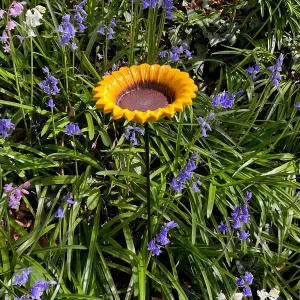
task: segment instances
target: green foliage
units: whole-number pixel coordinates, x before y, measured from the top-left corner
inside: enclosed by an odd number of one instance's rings
[[[79,48],[73,52],[66,46],[60,46],[57,28],[63,14],[75,11],[72,3],[49,1],[41,3],[47,10],[34,38],[27,38],[20,44],[16,39],[10,56],[0,51],[0,117],[11,119],[16,128],[9,138],[0,140],[0,171],[1,181],[0,220],[0,297],[22,295],[38,280],[56,280],[58,284],[45,293],[44,299],[150,299],[146,283],[152,281],[151,296],[161,299],[215,299],[221,290],[229,297],[237,291],[235,279],[249,270],[254,276],[252,292],[256,297],[256,290],[278,288],[281,292],[281,299],[296,299],[300,298],[299,249],[300,196],[296,194],[299,187],[299,151],[300,111],[294,106],[299,100],[299,0],[281,1],[266,0],[234,1],[230,4],[214,5],[207,0],[207,7],[189,9],[177,2],[173,21],[166,20],[165,10],[159,8],[143,10],[139,1],[88,1],[86,5],[88,29],[75,37]],[[162,48],[166,50],[187,40],[194,55],[189,59],[182,59],[172,66],[188,71],[199,87],[194,103],[172,119],[165,119],[150,124],[152,231],[155,235],[167,221],[173,220],[180,225],[171,231],[171,242],[159,257],[153,257],[148,249],[147,227],[145,145],[144,137],[139,135],[139,146],[133,147],[123,136],[127,120],[113,121],[110,116],[95,108],[91,90],[106,72],[117,66],[147,63],[165,63],[157,57]],[[217,226],[222,221],[229,225],[233,207],[242,204],[246,190],[254,193],[250,203],[249,240],[241,242],[231,230],[223,236]],[[180,194],[171,190],[170,182],[184,167],[195,151],[199,153],[195,173],[202,180],[201,193],[195,193],[189,184]],[[2,193],[4,185],[12,182],[18,185],[31,181],[30,194],[22,199],[22,207],[17,211],[8,207],[7,195]],[[48,66],[52,74],[59,79],[60,94],[53,97],[56,105],[52,112],[46,105],[49,98],[38,84],[44,79],[43,66]],[[212,107],[212,96],[225,90],[233,93],[244,89],[244,94],[236,98],[233,108],[217,109]],[[285,54],[281,85],[273,87],[269,67],[275,64],[280,52]],[[14,274],[24,267],[33,268],[27,288],[12,285]],[[198,117],[206,118],[213,109],[217,113],[207,137],[202,137]],[[96,32],[116,16],[116,37],[112,41]],[[65,135],[65,126],[70,122],[78,123],[82,133],[74,138]],[[260,64],[261,70],[254,82],[245,70],[249,65]],[[60,199],[71,192],[76,203],[71,206]],[[14,34],[27,34],[22,24],[14,30]],[[59,207],[64,209],[64,219],[55,218]],[[96,58],[99,53],[104,54],[101,62]],[[30,9],[39,3],[31,0]],[[3,9],[9,6],[8,1],[3,1]],[[25,20],[23,15],[18,21],[20,25]]]

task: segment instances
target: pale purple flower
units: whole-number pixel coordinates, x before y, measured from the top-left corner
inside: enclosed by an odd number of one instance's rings
[[[246,69],[245,70],[250,76],[251,74],[252,79],[255,80],[257,76],[256,76],[257,74],[260,70],[260,66],[258,65],[253,65],[255,66],[250,66]]]
[[[212,101],[212,106],[217,107],[217,106],[221,106],[223,108],[232,108],[233,104],[234,104],[235,96],[238,96],[242,94],[243,92],[244,91],[239,91],[235,93],[231,94],[227,91],[225,91],[216,95],[215,95]]]
[[[191,57],[191,52],[189,50],[185,50],[185,56],[187,57]]]
[[[295,107],[299,109],[300,111],[300,101],[296,103]]]
[[[244,231],[240,231],[239,235],[239,239],[242,240],[247,240],[248,239],[250,235],[249,232]]]
[[[211,127],[210,127],[209,123],[208,123],[201,117],[200,117],[197,119],[200,124],[201,124],[202,130],[202,137],[207,137],[207,130],[211,131]]]
[[[15,275],[15,279],[14,280],[13,285],[17,285],[21,286],[26,284],[28,282],[29,276],[31,272],[31,268],[27,268],[20,270],[20,275]]]
[[[244,287],[245,285],[245,283],[243,279],[241,278],[235,278],[236,285],[239,287]]]
[[[244,281],[248,283],[250,286],[253,282],[254,276],[253,277],[252,273],[248,272],[245,272],[244,276],[242,277]]]
[[[3,46],[4,53],[10,53],[11,51],[10,45],[8,44],[7,44]]]
[[[4,10],[0,10],[0,19],[2,19],[4,15],[5,13],[6,15],[6,11]]]
[[[20,42],[24,42],[22,41],[26,38],[20,35],[16,35],[16,36]]]
[[[42,296],[44,291],[49,289],[49,285],[54,285],[58,284],[54,281],[49,281],[47,282],[43,280],[38,280],[31,289],[31,295],[32,299],[39,300],[41,300],[41,296]]]
[[[6,31],[3,31],[1,38],[0,36],[0,41],[3,43],[7,43],[9,39],[9,37]]]
[[[24,9],[24,5],[26,5],[26,2],[21,2],[13,1],[10,7],[8,14],[12,17],[16,17],[21,15]]]
[[[70,47],[72,51],[73,50],[74,50],[78,49],[78,45],[77,47],[76,43],[72,42]]]
[[[152,252],[152,256],[156,255],[157,256],[162,252],[160,248],[161,248],[161,246],[157,244],[156,243],[155,239],[153,239],[149,242],[148,246],[148,250]]]
[[[184,51],[183,46],[172,46],[171,48],[171,52],[178,54],[182,54]]]
[[[102,27],[98,30],[98,33],[102,34],[100,35],[105,35],[105,29],[106,28]]]
[[[179,58],[177,54],[175,53],[170,52],[169,55],[170,60],[175,61],[173,62],[178,62],[179,60]]]
[[[221,222],[219,226],[218,227],[220,231],[223,235],[227,232],[228,228],[228,226],[222,222]]]
[[[244,199],[245,202],[248,202],[252,197],[252,192],[246,191],[246,195]]]
[[[80,129],[77,123],[70,122],[69,124],[65,126],[66,131],[65,132],[66,134],[70,136],[75,135],[77,135],[81,133]]]
[[[139,134],[144,135],[144,130],[137,126],[136,127],[136,123],[134,123],[133,126],[128,126],[124,128],[128,131],[127,132],[123,134],[124,138],[127,140],[131,140],[133,146],[137,146],[138,145],[137,136],[136,138],[136,133],[141,133]]]
[[[207,120],[211,121],[215,119],[215,114],[212,112],[208,114],[210,115],[207,116]]]
[[[167,51],[163,51],[159,52],[158,56],[161,58],[165,58],[167,55],[168,54]]]
[[[76,13],[75,14],[75,25],[79,26],[79,32],[85,32],[83,31],[87,28],[83,23],[85,20],[85,18],[87,15],[86,11],[83,8],[87,1],[88,0],[83,0],[83,1],[79,3],[79,4],[75,6]],[[72,50],[74,50],[73,48]]]
[[[234,222],[235,223],[231,226],[235,229],[240,229],[242,225],[242,223],[244,223],[248,224],[249,220],[249,215],[247,203],[242,206],[235,206],[232,214],[230,220]]]
[[[165,10],[166,8],[166,15],[167,19],[172,19],[173,15],[172,17],[172,9],[176,8],[173,5],[173,0],[162,0],[162,5]]]
[[[278,86],[280,82],[281,78],[280,72],[282,69],[283,60],[283,56],[281,53],[277,60],[275,65],[274,65],[268,68],[271,72],[271,80],[273,81],[273,85],[276,86]]]
[[[47,106],[51,108],[54,107],[55,107],[55,106],[54,102],[52,98],[50,98],[47,103]]]
[[[39,86],[43,88],[45,93],[49,95],[55,95],[59,93],[60,91],[60,90],[57,85],[58,85],[58,79],[55,78],[49,71],[48,67],[46,67],[42,68],[43,71],[46,75],[46,79],[39,83]]]
[[[248,287],[244,287],[243,290],[243,295],[246,297],[252,297],[252,293],[250,288]]]
[[[59,206],[57,213],[56,218],[60,218],[60,219],[64,217],[64,213],[62,208],[60,207]]]
[[[8,31],[12,30],[16,27],[16,23],[14,21],[10,20],[9,20],[5,28],[5,30],[9,30]]]
[[[67,14],[62,17],[62,21],[60,25],[58,27],[58,32],[62,34],[61,35],[60,45],[67,45],[74,39],[76,32],[76,30],[73,24],[71,23],[70,22],[70,16],[71,15]]]
[[[15,129],[15,125],[12,123],[10,119],[0,119],[0,137],[4,138],[4,139],[8,137],[9,136],[9,132]]]
[[[68,194],[64,196],[63,195],[62,200],[67,202],[67,203],[72,205],[76,203],[73,199],[74,198],[72,193],[66,193]]]

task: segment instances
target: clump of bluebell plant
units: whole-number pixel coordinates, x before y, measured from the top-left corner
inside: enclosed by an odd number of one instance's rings
[[[98,31],[101,35],[107,35],[107,38],[110,40],[114,39],[114,36],[113,36],[115,33],[114,29],[117,25],[116,24],[115,18],[112,18],[109,23],[108,26],[101,27]]]
[[[65,134],[70,136],[77,135],[81,133],[80,129],[77,123],[70,122],[69,124],[65,126]]]
[[[161,247],[164,246],[165,246],[170,243],[170,241],[168,237],[168,234],[169,230],[174,228],[178,226],[178,224],[173,221],[171,221],[162,226],[162,227],[160,232],[149,242],[148,246],[148,250],[152,252],[152,256],[156,255],[157,256],[162,252]]]
[[[281,78],[281,77],[280,73],[282,69],[283,60],[283,56],[281,53],[277,60],[275,65],[269,67],[269,69],[271,73],[271,79],[273,83],[274,86],[278,86],[280,82]]]
[[[0,137],[4,138],[4,139],[8,137],[9,136],[9,132],[15,129],[15,125],[12,123],[10,119],[0,119]]]
[[[197,168],[196,161],[198,157],[198,153],[195,153],[187,163],[183,170],[179,172],[178,176],[173,178],[171,182],[171,187],[173,191],[182,191],[184,188],[186,183],[188,182],[192,182],[193,178],[195,180],[192,184],[192,188],[196,193],[200,192],[199,188],[202,184],[199,177],[197,176],[194,177],[194,173],[193,171]]]
[[[239,91],[235,93],[230,93],[227,91],[225,91],[216,95],[215,95],[212,101],[212,106],[217,107],[219,106],[223,108],[232,108],[233,104],[234,106],[235,97],[240,95],[244,93],[244,91]]]
[[[63,201],[71,205],[73,205],[77,202],[74,201],[74,197],[72,193],[66,193],[68,194],[64,196],[60,199]],[[56,215],[56,218],[63,218],[64,216],[64,212],[62,207],[59,207]]]
[[[244,224],[248,224],[249,222],[249,218],[248,203],[252,197],[252,193],[248,191],[247,190],[244,200],[244,204],[242,205],[235,206],[229,220],[234,223],[230,226],[237,232],[239,240],[246,240],[250,237],[250,233],[243,230]],[[222,222],[221,222],[219,226],[218,227],[221,233],[224,234],[228,231],[228,226]]]
[[[251,66],[250,66],[245,70],[250,76],[251,74],[251,76],[254,81],[257,77],[257,74],[260,70],[260,66],[256,64],[257,65]]]
[[[162,59],[166,58],[171,62],[178,62],[180,59],[187,58],[191,57],[191,53],[188,49],[188,44],[185,42],[183,42],[182,45],[173,46],[172,45],[171,50],[164,50],[160,52],[159,52],[158,56]]]
[[[127,132],[123,134],[124,138],[127,140],[128,140],[132,141],[132,145],[135,146],[139,145],[138,144],[137,137],[136,138],[136,133],[141,133],[139,134],[144,135],[144,129],[142,129],[135,124],[137,123],[134,123],[133,126],[128,126],[124,128],[128,131]]]
[[[4,189],[4,191],[9,200],[8,202],[8,206],[14,209],[18,209],[18,208],[20,204],[20,200],[21,200],[23,195],[28,195],[29,193],[26,189],[30,186],[30,182],[25,182],[25,183],[19,186],[14,186],[13,183],[7,184],[5,184]]]
[[[252,292],[250,287],[248,286],[252,285],[254,277],[253,276],[250,272],[245,272],[244,276],[243,276],[240,278],[236,277],[235,282],[236,280],[236,285],[243,288],[243,295],[246,297],[252,297]]]
[[[166,18],[168,19],[172,19],[173,17],[172,12],[175,8],[173,4],[173,0],[162,0],[162,2],[161,3],[163,8],[166,9]],[[143,9],[151,8],[155,8],[159,1],[157,0],[143,0],[142,3]],[[134,0],[131,2],[135,2]]]
[[[200,117],[197,119],[198,121],[201,125],[202,137],[206,137],[208,136],[207,134],[207,130],[211,131],[211,127],[209,123],[205,121],[202,117]]]

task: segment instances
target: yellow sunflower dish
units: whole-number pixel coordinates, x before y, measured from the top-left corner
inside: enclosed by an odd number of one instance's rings
[[[130,121],[141,123],[152,122],[164,117],[173,118],[175,111],[182,112],[184,105],[192,105],[192,98],[196,97],[195,92],[197,88],[193,81],[186,72],[182,72],[167,65],[162,66],[158,65],[153,65],[143,64],[138,66],[122,67],[119,71],[115,71],[110,75],[103,76],[103,80],[97,83],[97,87],[93,89],[94,98],[97,108],[103,108],[105,114],[112,113],[113,119],[119,119],[123,117]]]

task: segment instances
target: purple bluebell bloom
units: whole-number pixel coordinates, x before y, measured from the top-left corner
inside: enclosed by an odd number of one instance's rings
[[[296,103],[295,107],[299,109],[300,111],[300,101]]]
[[[200,124],[201,124],[202,128],[202,137],[207,137],[207,130],[211,131],[211,127],[210,127],[209,123],[208,123],[205,121],[204,120],[202,117],[200,117],[197,119]]]
[[[173,18],[172,13],[172,9],[176,8],[173,5],[173,0],[162,0],[162,5],[165,10],[166,8],[166,15],[167,19],[171,19]]]
[[[17,285],[21,286],[26,284],[28,282],[30,273],[31,273],[31,268],[27,268],[20,270],[21,274],[19,275],[15,275],[15,279],[14,280],[13,285]]]
[[[65,126],[66,131],[65,132],[66,134],[70,136],[75,135],[77,135],[81,133],[80,129],[77,123],[70,122],[69,124]]]
[[[169,55],[170,60],[175,61],[173,62],[178,62],[179,60],[179,58],[177,54],[172,52],[170,52]]]
[[[227,232],[228,228],[228,226],[222,222],[221,222],[219,226],[218,227],[220,231],[223,235]]]
[[[278,86],[280,82],[281,78],[280,72],[282,69],[283,60],[283,56],[281,53],[277,60],[275,65],[268,68],[271,72],[271,80],[273,81],[273,85],[276,86]]]
[[[250,286],[253,282],[254,276],[253,277],[252,273],[248,272],[245,272],[244,276],[242,277],[244,281],[248,283]]]
[[[49,95],[55,95],[59,93],[60,91],[60,90],[57,85],[58,85],[58,79],[55,78],[49,71],[48,67],[44,67],[46,68],[42,68],[46,76],[45,80],[39,83],[39,86],[43,88],[45,93]]]
[[[183,46],[172,46],[171,48],[171,52],[175,53],[176,54],[182,54],[184,51]]]
[[[3,31],[1,38],[0,36],[0,41],[3,43],[8,43],[9,37],[6,31]]]
[[[7,26],[6,24],[5,30],[9,31],[14,29],[16,27],[16,23],[14,21],[10,20],[9,22],[8,20]]]
[[[252,293],[250,288],[248,287],[244,287],[243,290],[243,295],[246,297],[252,297]]]
[[[160,248],[161,248],[161,246],[157,244],[155,238],[151,240],[148,245],[148,250],[151,251],[152,251],[152,256],[156,255],[157,256],[162,252]]]
[[[250,235],[249,232],[244,231],[240,231],[239,235],[239,239],[242,240],[247,240],[248,239]]]
[[[4,138],[4,139],[8,137],[10,131],[15,129],[15,125],[12,123],[10,119],[0,119],[0,137]]]
[[[83,31],[87,28],[83,23],[85,20],[85,18],[87,15],[86,11],[83,8],[87,1],[88,0],[83,0],[83,1],[79,3],[79,4],[75,6],[76,13],[75,14],[75,25],[79,26],[79,32],[85,32]],[[74,50],[73,48],[72,50]]]
[[[245,283],[243,279],[241,278],[235,278],[236,285],[239,287],[244,287],[245,285]]]
[[[32,299],[39,300],[41,300],[41,296],[42,296],[44,291],[49,289],[49,285],[54,285],[58,284],[54,281],[49,281],[47,282],[43,280],[38,280],[34,285],[31,290],[31,295]]]
[[[22,13],[24,9],[24,5],[28,4],[24,1],[21,2],[13,1],[10,7],[8,12],[9,16],[14,17],[20,16]]]
[[[60,45],[68,45],[74,38],[77,31],[76,30],[74,26],[70,21],[70,16],[71,15],[67,14],[62,17],[62,21],[60,25],[58,27],[58,32],[62,34],[61,35]]]
[[[8,206],[15,209],[18,209],[22,195],[28,195],[29,193],[26,189],[30,186],[30,182],[25,182],[24,184],[18,187],[13,187],[13,184],[6,184],[4,187],[4,191],[7,195],[8,199],[9,199]]]
[[[191,57],[191,52],[189,50],[185,50],[185,56],[187,57]]]
[[[211,121],[215,119],[215,114],[212,112],[208,114],[210,115],[207,116],[207,120]]]
[[[248,202],[252,197],[252,192],[246,191],[246,195],[244,199],[245,202]]]
[[[130,140],[132,141],[132,145],[135,146],[139,145],[136,137],[136,132],[141,133],[139,134],[144,135],[144,129],[139,128],[141,127],[136,126],[136,123],[134,123],[133,126],[128,126],[124,128],[128,131],[127,132],[123,134],[124,138],[127,140],[131,139]]]
[[[257,74],[260,70],[260,66],[258,65],[253,65],[255,66],[250,66],[245,70],[250,76],[251,74],[252,79],[254,80],[258,77],[256,76]]]
[[[182,191],[184,189],[184,185],[174,177],[171,182],[171,187],[173,191]]]
[[[74,198],[72,193],[66,193],[68,194],[62,197],[62,200],[67,202],[69,204],[74,205],[76,202],[72,199]]]
[[[161,250],[161,246],[165,246],[170,243],[170,241],[168,237],[168,231],[178,226],[177,222],[171,221],[162,226],[162,227],[160,231],[156,236],[156,237],[151,240],[148,245],[148,250],[152,251],[152,255],[157,255],[157,256],[162,252]]]
[[[241,95],[243,92],[244,91],[239,91],[236,93],[231,94],[227,91],[223,91],[225,92],[215,95],[212,101],[212,106],[214,106],[215,107],[220,105],[223,108],[232,108],[233,104],[234,104],[235,96]]]
[[[101,34],[101,35],[105,35],[105,28],[103,27],[101,27],[97,32]]]
[[[55,107],[55,106],[54,102],[52,98],[50,98],[47,103],[47,106],[51,108],[54,107]]]
[[[76,43],[72,42],[70,46],[71,51],[72,50],[74,50],[78,49],[78,47]]]
[[[56,216],[56,218],[63,218],[64,216],[64,212],[62,208],[60,207],[59,206]]]
[[[168,52],[166,51],[163,51],[159,52],[158,56],[161,58],[165,58],[167,56]]]

